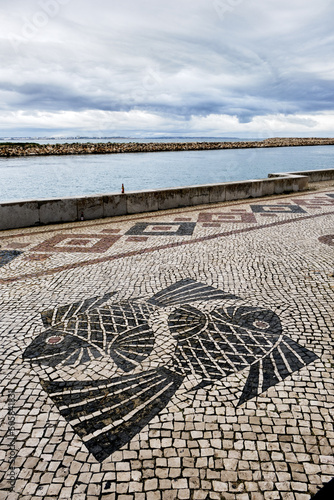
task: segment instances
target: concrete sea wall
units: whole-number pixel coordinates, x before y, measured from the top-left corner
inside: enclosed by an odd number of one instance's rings
[[[47,224],[88,220],[153,211],[229,201],[285,193],[302,191],[308,189],[308,183],[334,179],[334,169],[311,171],[269,174],[268,179],[251,180],[227,183],[182,187],[149,191],[139,191],[88,196],[56,199],[34,200],[24,200],[0,204],[0,230],[5,230],[25,227],[38,226]]]

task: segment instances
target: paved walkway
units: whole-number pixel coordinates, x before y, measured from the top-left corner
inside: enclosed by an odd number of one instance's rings
[[[334,184],[310,192],[109,219],[1,232],[0,237],[0,321],[2,366],[1,371],[1,456],[3,476],[0,488],[0,499],[82,499],[157,500],[182,499],[307,500],[334,476],[333,390]]]

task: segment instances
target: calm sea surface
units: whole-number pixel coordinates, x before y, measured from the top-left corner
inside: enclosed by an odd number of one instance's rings
[[[126,191],[147,190],[170,187],[196,185],[242,180],[266,178],[269,173],[334,168],[334,146],[309,146],[301,147],[237,150],[190,151],[146,153],[132,153],[113,155],[91,155],[67,156],[0,158],[0,202],[19,200],[37,199],[120,192],[123,182]],[[131,142],[120,139],[113,142]],[[54,141],[33,141],[41,143]],[[168,142],[165,138],[158,142]],[[168,140],[178,142],[177,138]],[[154,142],[150,139],[142,142]],[[197,138],[194,140],[209,140],[205,139]],[[67,140],[58,142],[75,142]],[[107,141],[90,141],[94,142],[109,142]],[[139,142],[137,138],[132,142]],[[180,141],[186,142],[183,137]]]

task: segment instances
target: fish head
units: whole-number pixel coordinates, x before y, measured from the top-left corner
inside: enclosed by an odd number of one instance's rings
[[[282,332],[282,327],[281,322],[277,314],[268,308],[243,306],[236,305],[231,307],[218,307],[211,311],[211,319],[221,330],[221,325],[225,325],[225,330],[230,330],[232,326],[234,331],[244,332],[248,331],[251,334],[259,334],[264,336],[274,336],[278,338]]]
[[[67,332],[62,329],[62,325],[57,325],[46,330],[36,337],[23,353],[23,359],[35,364],[55,367],[61,363],[69,359],[78,351],[88,345],[84,340],[73,335],[69,332]]]

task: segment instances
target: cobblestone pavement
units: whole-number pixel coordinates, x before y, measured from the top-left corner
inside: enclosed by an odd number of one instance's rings
[[[307,500],[334,476],[333,390],[334,186],[303,193],[77,223],[8,231],[0,233],[0,254],[1,408],[1,499],[118,499],[122,500],[217,499],[262,499]]]

